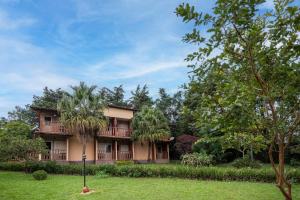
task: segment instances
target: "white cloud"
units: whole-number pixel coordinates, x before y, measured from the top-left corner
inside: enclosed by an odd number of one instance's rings
[[[6,11],[0,10],[0,30],[13,30],[33,25],[36,21],[35,19],[28,17],[16,18],[14,19],[5,12]]]

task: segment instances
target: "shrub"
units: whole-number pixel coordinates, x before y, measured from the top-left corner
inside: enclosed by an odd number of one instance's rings
[[[134,164],[134,162],[130,160],[119,160],[115,162],[115,164],[120,165],[130,165]]]
[[[35,178],[33,179],[39,180],[43,180],[47,179],[47,172],[43,170],[38,170],[36,171],[31,175]]]
[[[212,166],[208,167],[195,167],[187,165],[151,165],[136,164],[132,165],[86,165],[86,171],[88,175],[97,175],[102,178],[107,175],[114,176],[139,177],[171,177],[176,178],[199,179],[233,181],[248,181],[271,182],[275,182],[275,176],[274,172],[271,168],[263,168],[259,169],[245,168],[221,167],[216,167]],[[25,163],[0,163],[0,170],[23,171],[27,169],[34,171],[33,169],[46,170],[47,162],[35,162]],[[54,171],[51,173],[62,174],[82,175],[82,164],[76,164],[62,165],[51,163],[52,168],[48,168]],[[295,183],[300,183],[300,169],[287,168],[287,173],[286,174],[288,179]]]
[[[182,164],[187,165],[199,167],[197,166],[209,166],[213,161],[213,157],[204,153],[194,153],[190,154],[186,154],[182,156]]]
[[[256,160],[252,160],[248,157],[243,157],[245,158],[239,158],[234,161],[233,160],[232,166],[236,167],[237,168],[243,168],[247,167],[252,168],[261,168],[261,166],[262,166],[260,162]]]

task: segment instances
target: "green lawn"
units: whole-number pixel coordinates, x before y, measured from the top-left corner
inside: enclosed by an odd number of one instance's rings
[[[232,200],[236,199],[253,200],[259,199],[264,200],[270,200],[283,199],[276,187],[272,184],[262,183],[235,182],[202,181],[181,179],[159,178],[120,178],[116,177],[102,178],[95,176],[90,176],[87,178],[89,186],[97,192],[86,196],[79,195],[83,178],[79,176],[53,175],[49,175],[48,179],[44,181],[37,181],[33,179],[31,175],[17,172],[6,172],[0,171],[0,199],[6,200],[15,199],[25,200],[48,199],[88,199],[107,200],[116,199],[129,200],[140,199],[153,200],[160,199],[164,200],[171,199],[190,199],[217,200],[228,199]],[[300,199],[300,185],[293,186],[294,194],[294,199]]]

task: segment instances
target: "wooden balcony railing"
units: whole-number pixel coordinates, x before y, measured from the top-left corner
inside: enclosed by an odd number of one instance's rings
[[[109,153],[102,151],[98,151],[98,160],[114,160],[115,159],[113,155],[115,155],[111,152]]]
[[[168,155],[167,151],[162,151],[164,152],[158,153],[156,155],[156,159],[168,159]]]
[[[60,149],[56,149],[51,151],[50,150],[48,151],[44,154],[42,154],[42,160],[66,160],[66,150]]]
[[[45,124],[41,127],[41,131],[46,132],[61,133],[66,133],[67,131],[63,125],[59,122],[51,122],[50,125],[45,125]]]
[[[106,129],[99,132],[98,135],[101,136],[119,137],[131,137],[132,131],[131,129],[122,128],[118,127],[110,127],[106,128]]]
[[[118,160],[132,160],[132,153],[127,151],[126,152],[118,151]]]

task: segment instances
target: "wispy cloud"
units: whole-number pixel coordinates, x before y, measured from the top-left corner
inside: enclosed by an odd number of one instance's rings
[[[28,17],[16,18],[14,19],[5,12],[6,11],[0,10],[0,30],[13,30],[21,28],[30,26],[37,22],[35,19]]]

